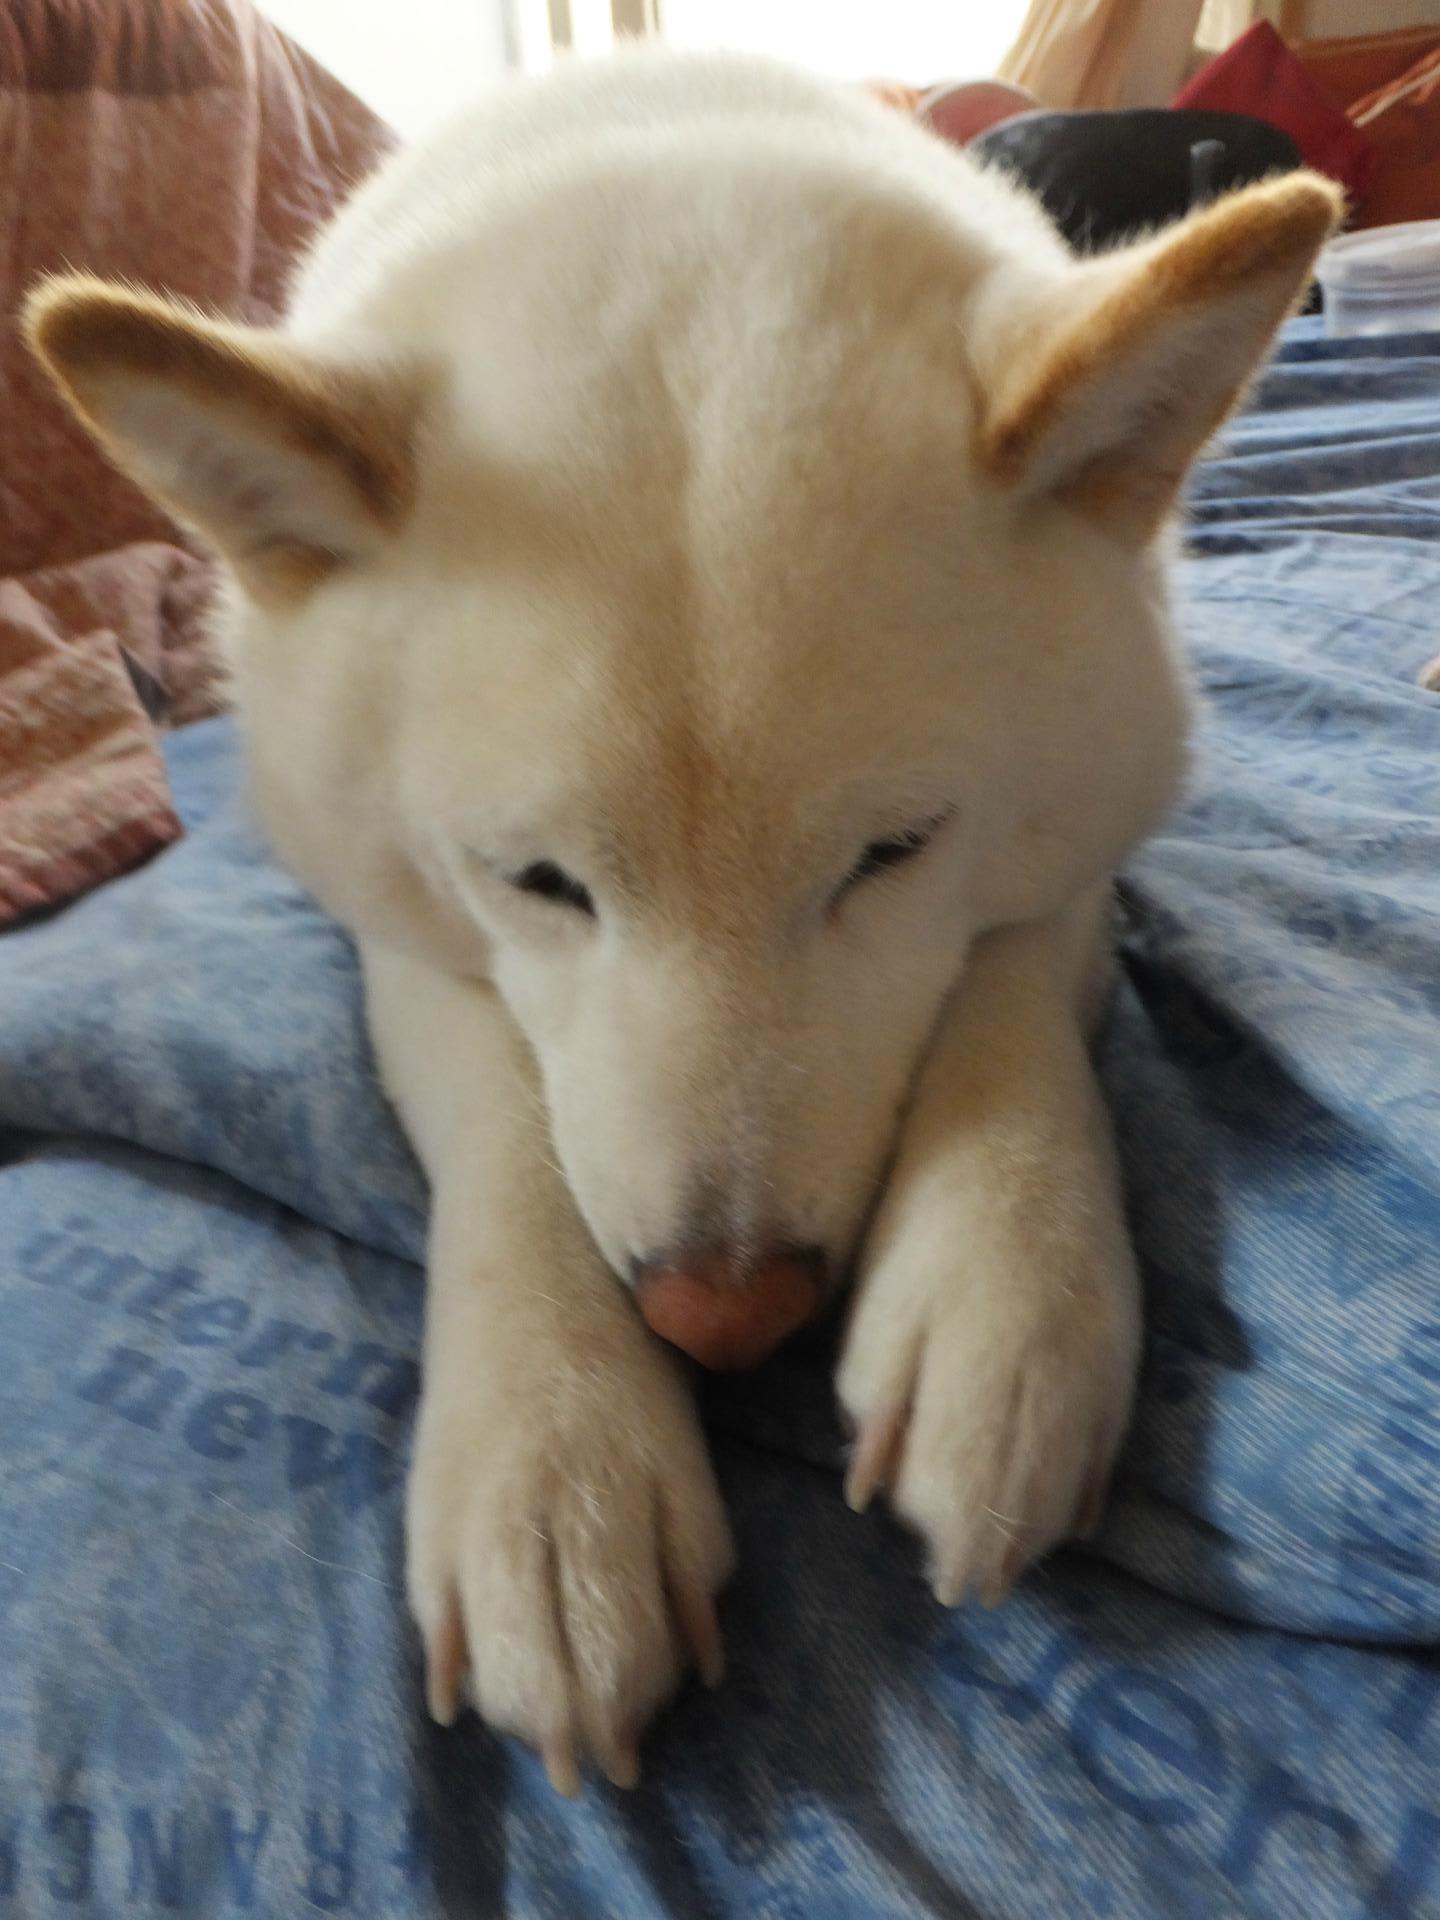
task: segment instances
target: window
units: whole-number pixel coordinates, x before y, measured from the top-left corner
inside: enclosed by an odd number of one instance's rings
[[[920,86],[942,80],[990,76],[1015,39],[1028,5],[1023,0],[858,0],[663,0],[663,30],[670,43],[688,47],[730,46],[765,52],[844,78],[890,78]]]
[[[403,135],[413,136],[500,80],[508,67],[507,0],[350,0],[261,0],[262,11]]]

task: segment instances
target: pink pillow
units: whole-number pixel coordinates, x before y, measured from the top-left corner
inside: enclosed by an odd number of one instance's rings
[[[960,83],[947,82],[933,88],[923,96],[917,109],[917,116],[948,141],[963,146],[993,126],[1039,107],[1040,102],[1024,89],[994,79]]]

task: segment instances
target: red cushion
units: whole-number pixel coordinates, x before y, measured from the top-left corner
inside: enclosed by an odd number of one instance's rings
[[[1374,177],[1377,161],[1372,143],[1319,86],[1269,23],[1261,20],[1206,65],[1188,82],[1171,103],[1174,107],[1234,112],[1261,119],[1289,134],[1296,141],[1307,164],[1342,184],[1354,204],[1362,201]]]

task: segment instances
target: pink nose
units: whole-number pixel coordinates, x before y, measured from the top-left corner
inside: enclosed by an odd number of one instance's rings
[[[737,1370],[756,1365],[814,1316],[821,1302],[821,1259],[817,1251],[777,1253],[742,1264],[722,1250],[697,1252],[653,1261],[641,1267],[636,1285],[642,1317],[654,1332],[711,1370]]]

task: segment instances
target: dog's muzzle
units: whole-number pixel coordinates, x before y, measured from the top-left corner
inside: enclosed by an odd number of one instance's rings
[[[724,1248],[664,1255],[636,1265],[636,1290],[642,1317],[655,1333],[711,1370],[738,1370],[758,1364],[815,1315],[824,1300],[824,1256],[820,1248],[789,1248],[743,1260]]]

